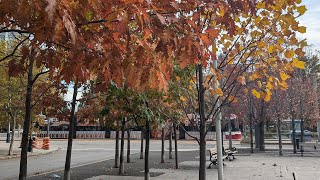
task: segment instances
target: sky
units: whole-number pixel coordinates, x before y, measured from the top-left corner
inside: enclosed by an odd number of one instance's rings
[[[298,36],[302,38],[307,38],[307,41],[310,46],[311,44],[314,49],[320,50],[320,0],[302,0],[302,4],[307,6],[307,12],[298,19],[301,24],[302,25],[307,27],[307,31],[305,34],[301,35]]]

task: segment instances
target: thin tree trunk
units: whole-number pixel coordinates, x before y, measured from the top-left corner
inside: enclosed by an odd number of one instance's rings
[[[47,124],[47,137],[50,138],[50,119],[48,119]]]
[[[77,119],[75,116],[75,120],[73,122],[73,139],[76,139],[77,137]]]
[[[261,119],[259,123],[260,135],[260,151],[265,151],[264,135],[264,131],[265,117],[265,103],[263,99],[260,101],[262,101],[261,112]]]
[[[130,163],[131,162],[130,153],[130,141],[131,139],[130,134],[130,130],[128,127],[127,134],[128,137],[127,142],[127,163]]]
[[[295,125],[295,121],[293,117],[291,122],[292,124],[292,134],[293,148],[293,153],[296,154],[297,153],[296,142],[296,134]]]
[[[295,124],[295,117],[296,119],[295,112],[293,106],[293,96],[292,91],[288,90],[290,91],[286,94],[290,97],[286,97],[290,99],[289,107],[290,113],[292,120],[291,118],[292,132],[292,138],[291,136],[292,140],[293,148],[293,153],[296,154],[297,152],[296,145],[296,141],[295,137],[296,139]]]
[[[140,159],[143,159],[143,148],[144,138],[144,134],[142,129],[141,132],[141,142],[140,155]]]
[[[304,121],[302,117],[301,116],[301,120],[300,127],[301,131],[300,136],[301,134],[301,140],[300,138],[301,143],[304,142]],[[300,146],[301,156],[303,156],[304,149],[303,148],[302,143]]]
[[[149,145],[150,141],[150,130],[149,119],[147,119],[146,122],[146,139],[145,154],[145,180],[149,180],[150,179],[149,166],[149,147],[150,143]]]
[[[260,126],[258,121],[254,126],[255,126],[255,130],[254,128],[255,132],[255,146],[256,144],[255,148],[260,148],[260,143],[261,145],[260,140]]]
[[[277,125],[278,136],[279,144],[279,155],[282,156],[283,155],[282,144],[281,129],[281,121],[279,115],[279,114],[278,112]]]
[[[8,125],[7,136],[6,143],[10,143],[10,135],[11,137],[10,129],[11,129],[10,125],[10,121],[9,118],[10,118],[8,115]]]
[[[161,134],[162,138],[161,151],[161,163],[164,163],[165,156],[164,151],[165,135],[164,128],[162,128],[162,136]]]
[[[13,121],[13,128],[11,140],[8,154],[9,156],[13,155],[13,149],[15,134],[15,128],[16,122],[15,117],[12,117]]]
[[[31,114],[32,108],[31,103],[32,99],[33,77],[33,73],[34,55],[31,55],[29,62],[28,69],[27,91],[26,95],[25,106],[25,117],[23,131],[22,140],[21,147],[22,145],[21,154],[20,163],[19,180],[26,180],[27,172],[27,156],[28,144],[29,126],[30,128]]]
[[[18,135],[16,135],[20,138],[21,129],[21,125],[19,123],[18,126]]]
[[[170,125],[169,134],[169,159],[170,159],[174,158],[172,156],[172,128]]]
[[[118,168],[120,166],[118,165],[119,159],[119,128],[118,130],[119,126],[118,119],[117,121],[117,125],[116,134],[116,138],[115,153],[115,157],[114,168]]]
[[[276,102],[277,119],[277,130],[278,136],[279,152],[279,156],[283,156],[282,142],[281,131],[281,116],[280,111],[281,105],[280,96],[278,92],[279,91],[275,91],[275,97],[277,101]]]
[[[249,105],[248,103],[249,109],[249,126],[250,130],[249,128],[250,134],[250,149],[251,151],[249,152],[254,153],[254,148],[253,133],[253,111],[252,100],[252,96],[249,94],[248,100],[249,98]]]
[[[205,107],[204,96],[205,90],[203,86],[203,69],[201,64],[198,64],[198,69],[199,77],[198,75],[199,81],[198,101],[199,108],[200,122],[200,157],[199,176],[199,180],[205,180],[206,178],[206,138],[205,140],[206,134],[206,128],[205,111]]]
[[[253,135],[253,124],[252,119],[252,115],[250,112],[250,145],[251,153],[255,152],[254,151]]]
[[[120,164],[119,173],[120,175],[124,175],[124,144],[125,128],[125,119],[124,117],[122,121],[121,132],[121,142],[120,157]]]
[[[73,91],[72,105],[71,110],[71,114],[69,122],[69,128],[68,143],[66,157],[64,173],[64,180],[70,180],[71,176],[70,168],[71,164],[72,146],[73,141],[74,123],[75,119],[75,115],[76,99],[78,91],[78,81],[75,81]]]
[[[260,136],[259,135],[260,139],[260,151],[265,151],[264,136],[264,122],[259,122]]]
[[[173,126],[174,130],[174,134],[175,146],[175,168],[178,169],[179,169],[178,156],[178,150],[177,139],[177,135],[176,130],[177,126],[175,122],[174,124],[174,128]]]

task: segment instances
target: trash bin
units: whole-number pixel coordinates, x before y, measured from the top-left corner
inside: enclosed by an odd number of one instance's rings
[[[300,139],[298,138],[296,138],[296,145],[297,149],[300,149],[299,143]]]

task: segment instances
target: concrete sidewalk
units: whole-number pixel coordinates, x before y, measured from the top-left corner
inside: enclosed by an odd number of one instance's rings
[[[255,149],[255,153],[251,154],[248,148],[239,148],[239,151],[236,155],[236,159],[232,161],[225,161],[224,172],[224,180],[284,180],[293,180],[293,172],[297,180],[320,180],[320,173],[318,170],[320,167],[319,159],[320,155],[320,151],[314,151],[310,148],[304,153],[304,157],[301,157],[300,154],[293,154],[291,150],[284,150],[284,156],[280,157],[277,150],[270,150],[263,152]],[[199,151],[179,151],[179,169],[174,169],[174,159],[167,159],[169,153],[165,151],[165,163],[160,163],[160,152],[151,150],[149,162],[151,179],[156,180],[188,180],[199,179],[198,171],[199,165]],[[118,168],[113,168],[114,161],[113,159],[91,163],[84,165],[73,167],[72,170],[71,179],[78,180],[139,180],[143,179],[144,171],[144,159],[139,159],[139,154],[134,154],[131,158],[131,163],[124,163],[124,176],[118,176]],[[28,179],[32,180],[55,179],[63,179],[63,170],[50,172],[30,176]],[[207,169],[207,179],[217,180],[218,171],[216,166],[211,169]],[[210,164],[209,157],[207,157],[207,166]]]
[[[20,141],[15,141],[14,143],[13,150],[13,154],[12,156],[8,156],[8,154],[10,143],[6,143],[5,141],[0,141],[0,160],[14,158],[20,157],[21,149],[20,147],[19,149],[20,143]],[[50,147],[50,150],[36,149],[34,147],[33,152],[28,153],[28,156],[33,156],[47,154],[59,150],[59,148],[57,147]]]
[[[318,170],[320,167],[319,159],[312,157],[301,157],[292,154],[281,157],[277,156],[276,153],[270,152],[267,153],[262,153],[243,155],[238,154],[237,159],[230,162],[228,161],[225,162],[226,166],[224,166],[224,180],[277,180],[275,179],[283,180],[293,180],[293,172],[297,180],[320,180],[320,173]],[[181,169],[162,169],[154,168],[150,169],[150,173],[158,173],[162,175],[152,177],[153,180],[182,180],[197,179],[199,178],[198,171],[198,161],[184,161],[179,163]],[[135,176],[101,175],[85,179],[88,180],[137,180],[143,179],[143,177]],[[213,169],[207,169],[207,179],[218,180],[218,171],[216,167],[211,168]]]

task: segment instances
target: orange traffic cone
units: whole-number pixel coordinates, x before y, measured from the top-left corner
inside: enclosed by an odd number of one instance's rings
[[[43,138],[43,140],[42,149],[47,150],[51,149],[50,148],[50,139],[48,138]]]

